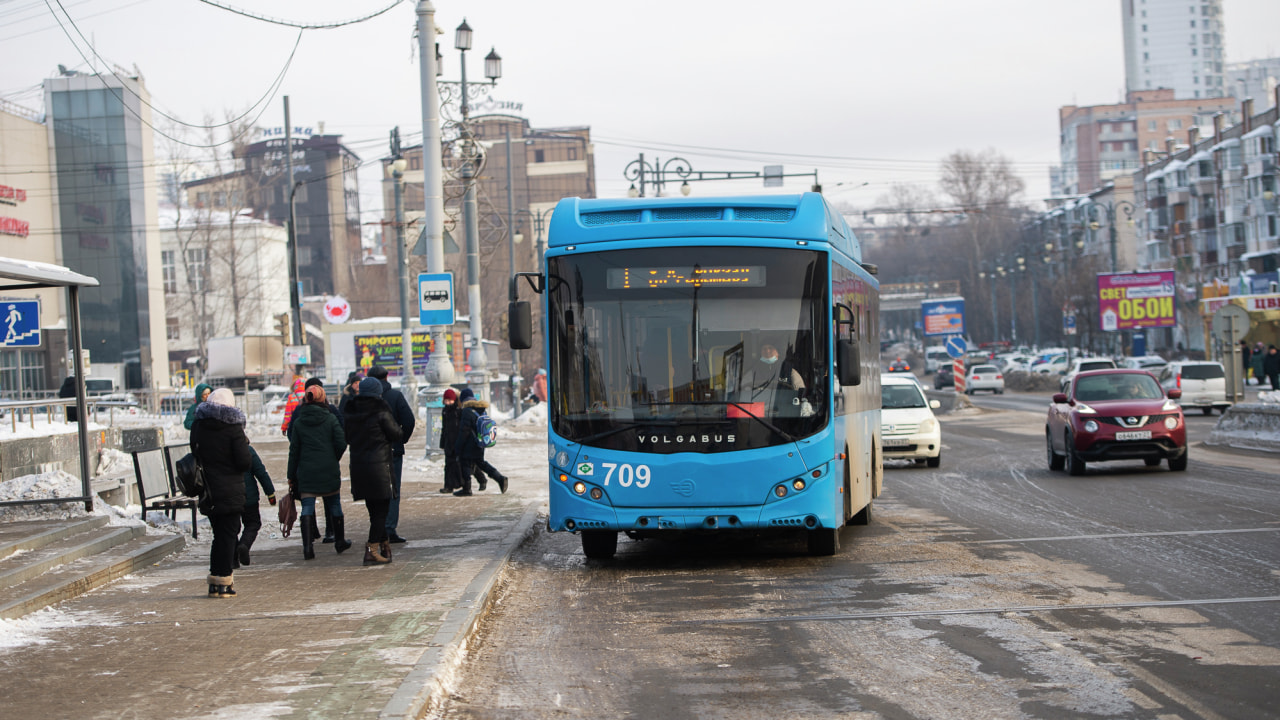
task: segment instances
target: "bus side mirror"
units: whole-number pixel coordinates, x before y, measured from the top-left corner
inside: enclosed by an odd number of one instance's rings
[[[519,350],[532,348],[533,333],[530,303],[526,301],[515,301],[509,303],[508,316],[508,326],[509,344],[512,349]]]
[[[859,348],[853,340],[842,339],[837,341],[837,371],[840,384],[844,386],[856,386],[861,384],[861,372]]]

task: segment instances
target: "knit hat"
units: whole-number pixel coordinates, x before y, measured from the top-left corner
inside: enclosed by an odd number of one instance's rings
[[[359,381],[364,377],[362,373],[358,371],[352,371],[347,377],[345,385],[348,386]]]
[[[304,384],[304,389],[310,388],[314,386],[323,386],[323,380],[317,377],[314,377],[307,380]]]
[[[219,388],[210,393],[206,401],[214,404],[235,407],[234,393],[229,388]]]
[[[360,381],[358,388],[358,394],[361,396],[366,396],[381,397],[383,391],[382,384],[376,378],[370,377],[366,377]]]
[[[447,388],[444,392],[443,397],[447,400],[457,400],[458,394],[456,390],[452,388]]]
[[[469,400],[474,399],[474,393],[470,386],[462,389],[459,395],[459,402],[465,402]]]
[[[373,365],[368,372],[369,376],[381,380],[386,378],[388,374],[387,369],[380,365]]]
[[[306,402],[313,404],[324,404],[326,401],[326,395],[322,384],[318,383],[309,387],[305,390]]]

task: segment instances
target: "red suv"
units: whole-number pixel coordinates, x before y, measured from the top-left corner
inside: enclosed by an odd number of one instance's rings
[[[1048,411],[1046,437],[1048,465],[1051,470],[1061,470],[1065,467],[1071,475],[1084,475],[1087,462],[1132,459],[1141,459],[1149,466],[1154,466],[1167,459],[1171,471],[1186,470],[1188,456],[1184,416],[1177,400],[1182,396],[1179,389],[1169,389],[1167,395],[1155,377],[1146,371],[1117,369],[1082,372],[1074,377],[1066,393],[1055,394]]]

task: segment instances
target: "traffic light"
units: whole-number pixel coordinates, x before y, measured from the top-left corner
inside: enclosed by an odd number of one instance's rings
[[[287,340],[290,334],[290,315],[287,313],[284,313],[274,316],[277,331],[281,336]]]

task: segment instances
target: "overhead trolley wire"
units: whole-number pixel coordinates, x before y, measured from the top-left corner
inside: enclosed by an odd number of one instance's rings
[[[256,14],[242,9],[209,0],[198,0],[203,3],[238,15],[263,22],[306,30],[311,29],[332,29],[347,26],[364,22],[384,14],[400,4],[404,0],[395,0],[389,5],[377,11],[361,17],[343,21],[324,23],[307,23],[274,18]]]

